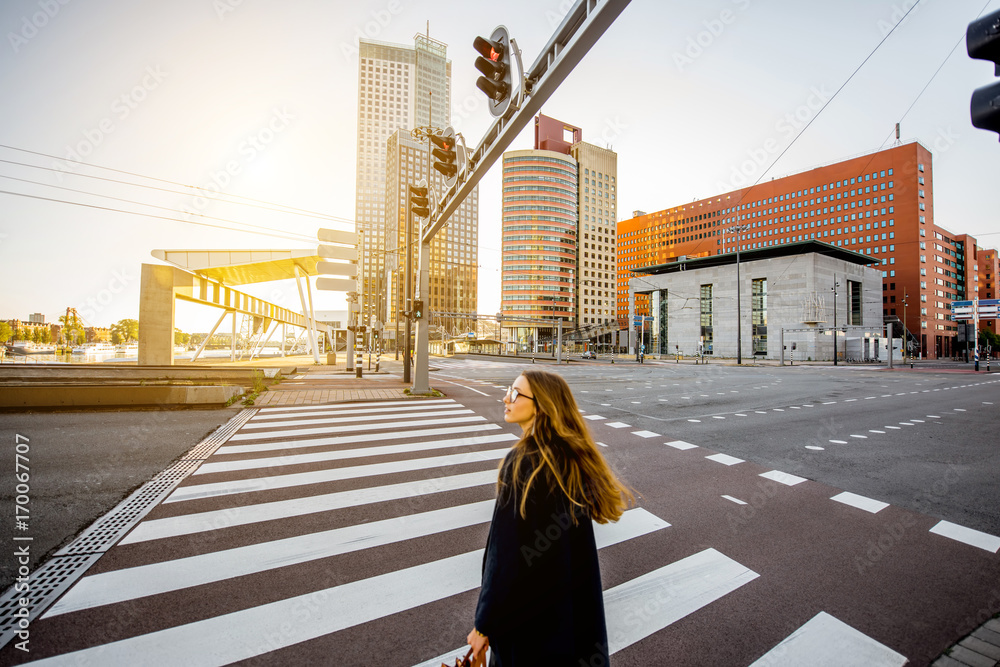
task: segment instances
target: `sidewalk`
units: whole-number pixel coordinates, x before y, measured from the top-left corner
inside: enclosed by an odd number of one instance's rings
[[[377,373],[373,357],[370,371],[366,356],[361,378],[356,378],[356,371],[347,371],[343,355],[339,355],[337,365],[315,364],[312,358],[298,359],[295,371],[278,383],[270,385],[267,391],[261,394],[255,399],[253,407],[271,407],[339,403],[356,401],[420,399],[425,397],[419,396],[410,396],[404,391],[410,387],[402,381],[402,362],[389,357],[381,359]]]

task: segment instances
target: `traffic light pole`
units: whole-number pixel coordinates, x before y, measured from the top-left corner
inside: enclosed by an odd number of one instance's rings
[[[429,383],[429,308],[425,306],[421,309],[420,318],[415,320],[417,328],[415,345],[416,351],[415,357],[414,376],[411,393],[416,394],[428,394],[432,392]],[[430,242],[421,242],[418,253],[418,279],[417,292],[414,301],[422,301],[426,304],[430,303],[428,296],[429,286]]]
[[[405,253],[404,286],[403,302],[400,307],[408,313],[411,309],[412,297],[412,208],[408,201],[405,225],[405,236],[406,240]],[[403,364],[403,383],[411,383],[411,370],[410,366],[411,352],[411,317],[407,314],[404,327]]]
[[[503,114],[494,121],[467,162],[466,168],[459,171],[456,182],[447,190],[437,206],[433,207],[428,223],[420,235],[422,254],[436,234],[443,228],[480,181],[594,45],[629,4],[631,0],[577,0],[526,73],[519,72],[518,90],[512,93],[512,102]],[[428,351],[427,314],[417,323],[416,370],[412,391],[416,393],[428,393],[427,360]],[[511,47],[516,52],[516,43],[511,39]]]

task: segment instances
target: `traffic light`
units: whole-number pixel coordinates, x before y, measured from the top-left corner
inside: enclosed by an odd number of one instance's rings
[[[512,87],[510,38],[507,29],[501,25],[494,29],[489,39],[477,36],[473,45],[476,51],[480,54],[475,61],[475,66],[483,75],[477,81],[477,87],[485,93],[489,99],[489,111],[495,117],[500,117],[505,113],[511,102]]]
[[[411,313],[413,318],[417,320],[422,319],[423,313],[423,305],[424,305],[422,300],[414,300],[412,309]]]
[[[429,137],[435,147],[431,152],[435,159],[434,168],[443,175],[447,186],[452,187],[456,181],[459,169],[456,133],[450,125],[440,134],[433,134]]]
[[[981,59],[993,62],[995,66],[995,76],[1000,76],[1000,10],[972,22],[968,26],[966,39],[968,55],[974,59]],[[1000,81],[995,83],[976,89],[973,93],[970,105],[970,116],[974,127],[1000,133]]]
[[[415,185],[409,186],[409,203],[411,212],[414,216],[424,218],[428,217],[430,212],[429,205],[427,182],[426,179],[422,179]]]

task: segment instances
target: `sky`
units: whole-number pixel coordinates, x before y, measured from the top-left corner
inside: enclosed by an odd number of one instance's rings
[[[409,45],[418,31],[447,44],[452,66],[452,121],[472,147],[494,121],[475,82],[473,38],[504,24],[530,67],[572,3],[568,0],[510,0],[495,3],[423,0],[4,0],[0,5],[0,245],[0,319],[26,319],[35,312],[54,322],[71,305],[94,327],[138,317],[140,264],[158,263],[152,249],[311,248],[319,228],[354,229],[359,37]],[[619,220],[637,210],[652,212],[890,146],[899,121],[902,142],[918,141],[933,152],[935,222],[951,232],[972,234],[984,247],[997,247],[1000,237],[996,200],[1000,159],[998,135],[971,127],[968,101],[974,89],[994,81],[992,64],[967,58],[965,28],[976,16],[1000,10],[1000,0],[708,0],[633,0],[544,106],[542,113],[582,128],[584,140],[618,152]],[[500,306],[501,191],[499,163],[480,181],[479,313],[493,314]],[[215,309],[177,302],[177,326],[187,332],[208,331],[220,314]],[[247,292],[298,311],[299,298],[293,281],[246,286]],[[316,292],[317,310],[343,310],[343,293]],[[509,149],[532,148],[531,123]]]

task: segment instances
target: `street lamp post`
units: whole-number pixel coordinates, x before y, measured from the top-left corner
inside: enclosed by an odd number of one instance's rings
[[[904,314],[903,318],[904,350],[904,363],[908,362],[909,351],[908,338],[908,331],[906,321],[906,312],[908,300],[908,292],[904,287],[904,296],[903,300]]]
[[[750,228],[748,224],[731,226],[726,231],[730,233],[736,234],[736,300],[737,354],[737,363],[739,366],[742,362],[741,319],[741,290],[740,267],[740,235]]]
[[[837,327],[837,288],[840,286],[834,274],[834,283],[832,288],[833,294],[833,342],[834,352],[833,357],[834,365],[838,366],[838,347],[837,340],[838,336]],[[891,340],[890,342],[890,349],[891,347]]]

